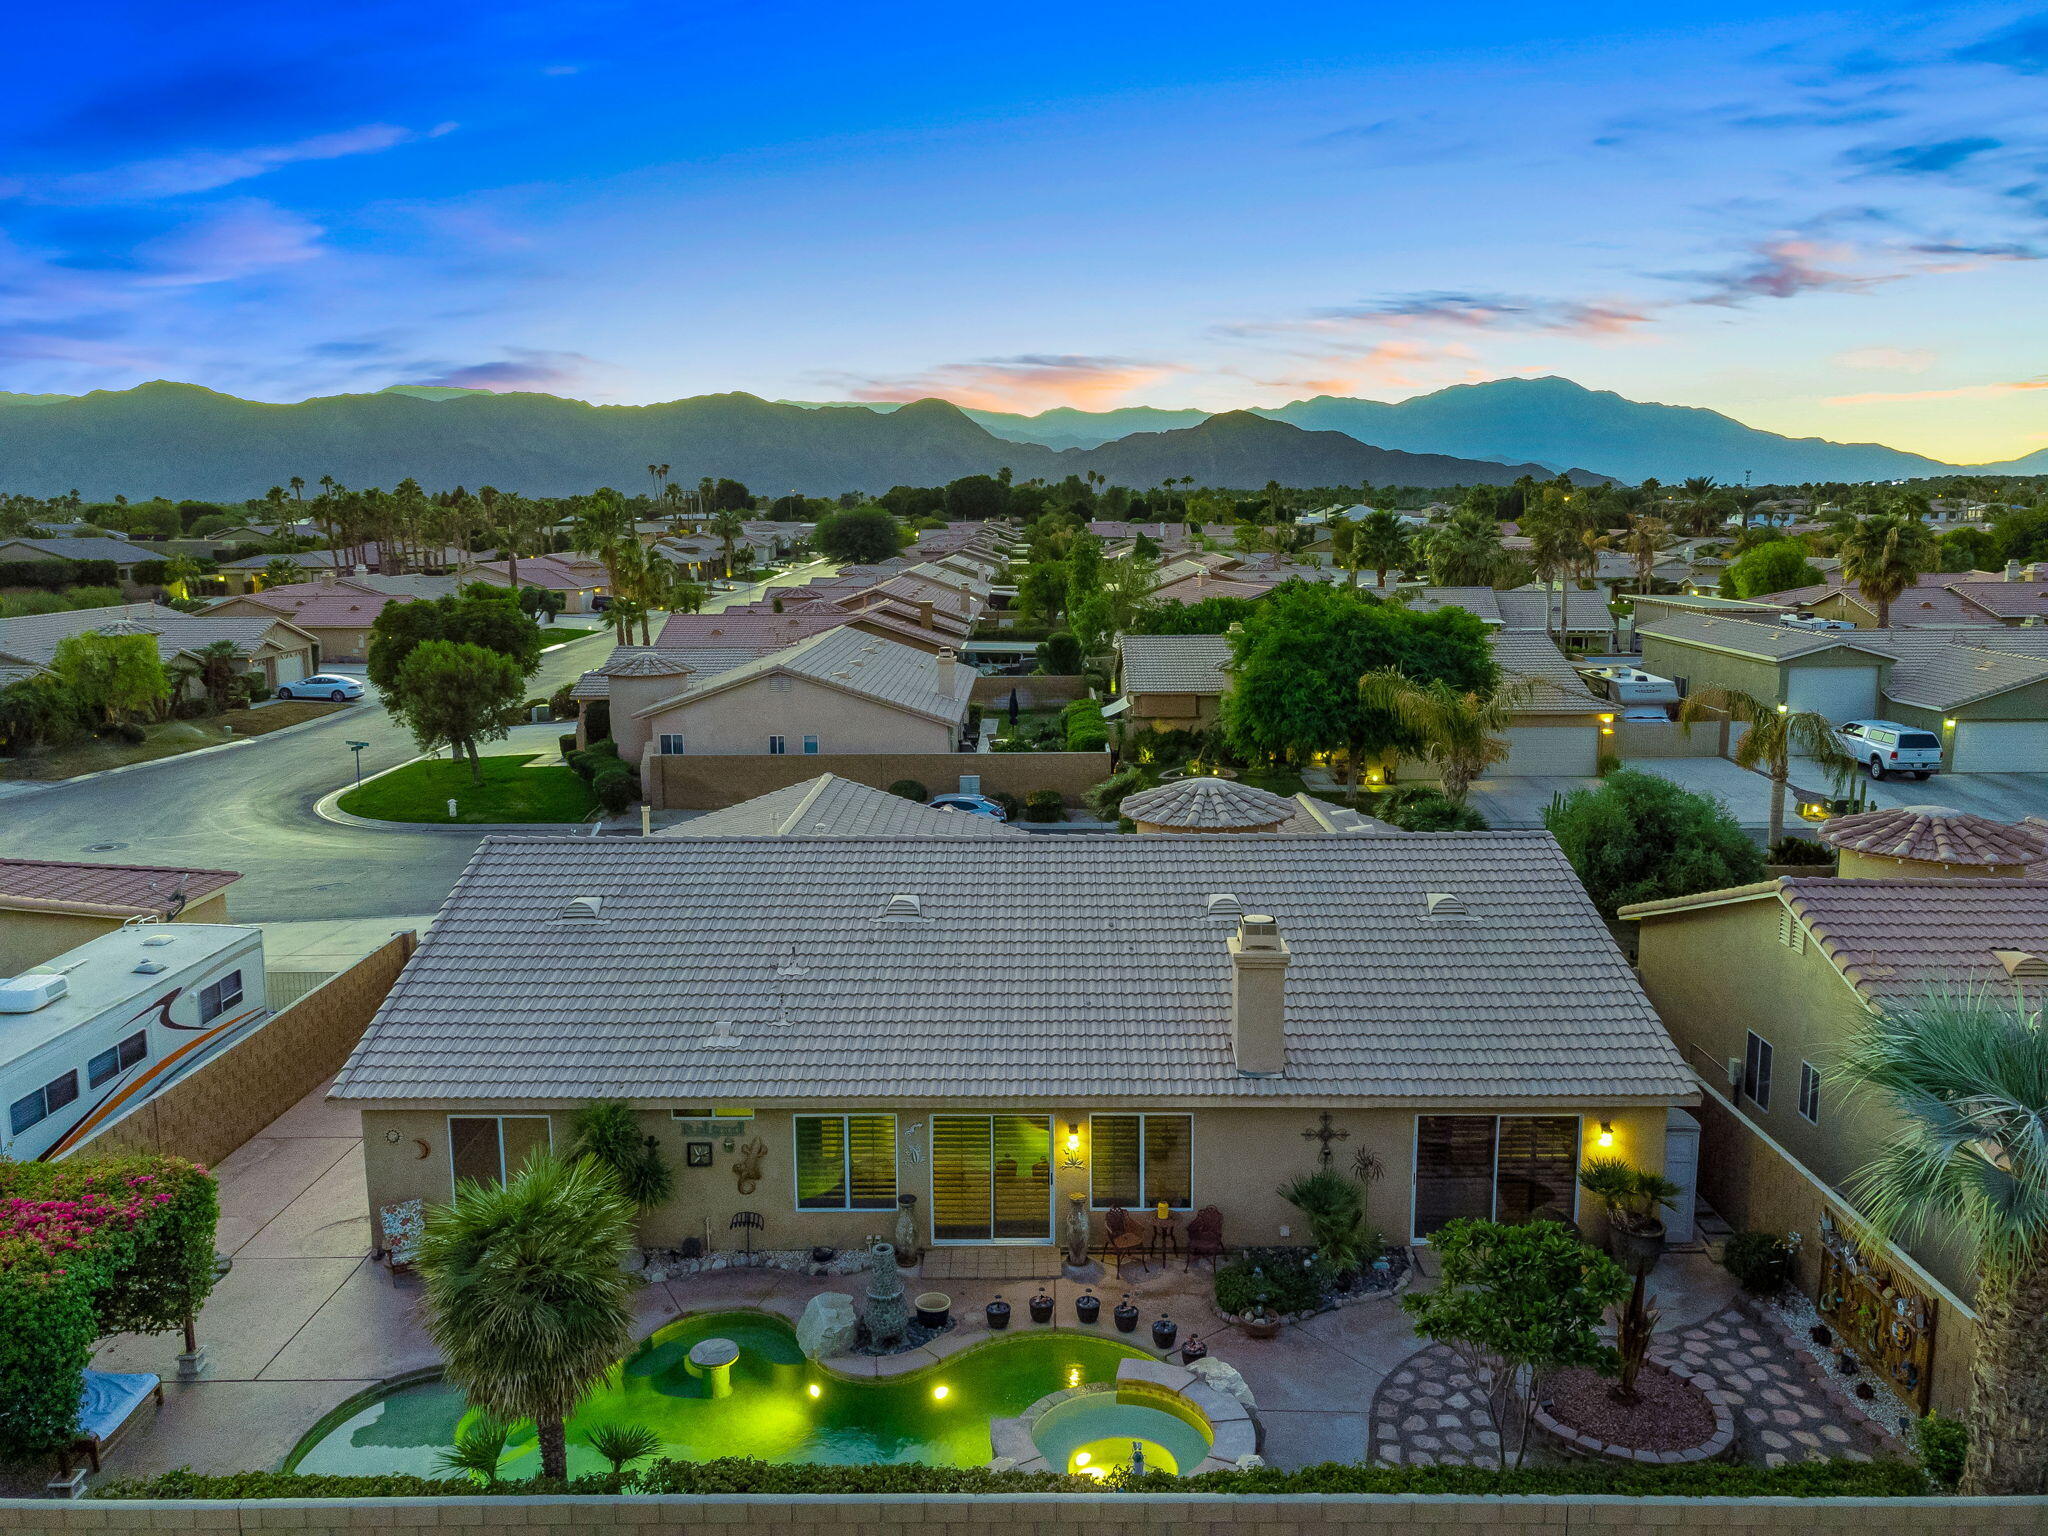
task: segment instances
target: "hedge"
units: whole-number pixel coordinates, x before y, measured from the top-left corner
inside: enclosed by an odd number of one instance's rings
[[[1602,1464],[1507,1471],[1457,1466],[1380,1466],[1330,1462],[1289,1472],[1273,1467],[1196,1474],[1182,1479],[1162,1472],[1112,1484],[1081,1476],[905,1464],[855,1465],[784,1465],[737,1458],[697,1462],[663,1460],[624,1474],[587,1476],[558,1483],[536,1479],[485,1485],[463,1478],[322,1475],[270,1472],[205,1475],[182,1469],[142,1479],[111,1480],[90,1490],[88,1497],[108,1499],[260,1500],[272,1499],[536,1497],[561,1494],[802,1495],[1071,1493],[1206,1493],[1266,1496],[1297,1494],[1738,1498],[1862,1498],[1927,1497],[1931,1488],[1920,1466],[1903,1460],[1802,1462],[1769,1469],[1717,1462],[1654,1468]]]
[[[84,1370],[97,1340],[118,1332],[153,1333],[176,1327],[212,1290],[217,1203],[215,1182],[205,1169],[177,1158],[140,1155],[73,1163],[0,1163],[0,1459],[24,1459],[61,1448],[74,1438]]]
[[[101,559],[73,560],[52,558],[28,561],[0,561],[0,588],[24,587],[57,592],[76,585],[111,586],[119,584],[119,570],[115,562]]]

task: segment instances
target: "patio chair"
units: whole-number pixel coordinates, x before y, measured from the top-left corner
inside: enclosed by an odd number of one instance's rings
[[[382,1236],[382,1255],[393,1278],[412,1272],[424,1228],[424,1202],[418,1198],[382,1206],[379,1210],[379,1223]]]
[[[1130,1213],[1119,1208],[1111,1208],[1104,1213],[1106,1236],[1106,1251],[1116,1266],[1116,1273],[1120,1280],[1125,1257],[1143,1249],[1149,1240],[1147,1235],[1133,1219]]]
[[[1205,1206],[1190,1219],[1187,1227],[1184,1269],[1190,1269],[1196,1257],[1207,1258],[1215,1270],[1225,1249],[1222,1237],[1223,1215],[1215,1206]]]
[[[79,1435],[63,1456],[65,1471],[68,1475],[77,1458],[83,1458],[95,1474],[101,1472],[102,1460],[140,1419],[139,1409],[152,1400],[159,1411],[163,1406],[163,1391],[160,1377],[150,1373],[110,1373],[87,1369],[84,1373],[79,1416]]]

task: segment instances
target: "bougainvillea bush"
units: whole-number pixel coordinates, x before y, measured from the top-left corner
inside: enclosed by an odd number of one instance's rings
[[[218,1213],[216,1182],[203,1167],[169,1156],[137,1155],[74,1163],[0,1163],[0,1459],[19,1462],[62,1448],[74,1438],[84,1370],[97,1340],[118,1332],[157,1332],[176,1327],[204,1301],[214,1281],[214,1236]]]

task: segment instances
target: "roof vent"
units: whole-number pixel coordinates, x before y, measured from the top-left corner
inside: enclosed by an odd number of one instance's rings
[[[564,922],[591,922],[600,919],[603,897],[594,895],[580,895],[569,899],[558,913],[558,920]]]
[[[2010,978],[2016,981],[2037,981],[2048,980],[2048,958],[2031,952],[2008,950],[1995,950],[1994,954]]]
[[[142,947],[159,947],[166,946],[174,942],[173,938],[166,936],[158,936],[142,940]]]
[[[1205,904],[1205,917],[1212,920],[1226,920],[1234,924],[1245,915],[1245,908],[1238,897],[1230,893],[1213,893],[1207,896]]]
[[[921,899],[917,894],[900,893],[891,896],[876,920],[882,922],[916,922],[928,920],[922,910]]]
[[[1426,893],[1425,898],[1426,911],[1425,916],[1430,919],[1472,919],[1473,915],[1462,898],[1452,893]]]
[[[143,975],[158,975],[167,969],[165,965],[158,961],[145,958],[133,967],[133,973]]]

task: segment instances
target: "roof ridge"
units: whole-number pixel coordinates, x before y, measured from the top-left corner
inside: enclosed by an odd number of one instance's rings
[[[818,775],[789,817],[779,824],[776,835],[787,835],[801,819],[834,779],[835,775],[828,772]]]

